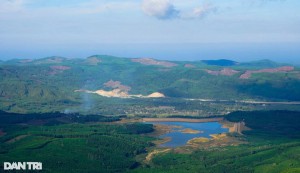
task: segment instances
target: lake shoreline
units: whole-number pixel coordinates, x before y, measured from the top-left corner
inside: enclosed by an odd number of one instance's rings
[[[145,122],[185,122],[194,123],[215,122],[219,122],[225,119],[222,117],[219,118],[206,118],[200,119],[184,118],[142,118],[142,121]]]

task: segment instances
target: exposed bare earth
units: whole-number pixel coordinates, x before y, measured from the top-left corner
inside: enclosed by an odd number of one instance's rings
[[[90,57],[86,59],[86,63],[90,65],[99,65],[97,64],[102,62],[101,61],[99,58],[95,57]]]
[[[158,155],[159,154],[167,153],[168,152],[172,150],[168,148],[169,149],[156,149],[149,153],[146,157],[145,163],[146,162],[150,162],[154,156]]]
[[[216,122],[221,121],[224,119],[222,118],[210,118],[200,119],[196,119],[180,118],[143,118],[142,121],[145,122],[189,122],[193,123],[194,121],[194,123],[205,122]]]
[[[63,72],[63,71],[71,69],[71,67],[65,66],[52,66],[50,67],[52,71],[49,72],[49,74],[53,75],[59,73]]]
[[[165,97],[164,94],[157,92],[151,94],[146,96],[142,95],[135,95],[127,94],[129,93],[120,89],[115,89],[110,91],[100,90],[92,91],[88,90],[84,90],[80,89],[81,90],[76,90],[73,92],[79,92],[92,93],[100,95],[104,97],[109,97],[126,98],[163,98]]]
[[[247,142],[241,139],[243,138],[238,138],[227,135],[229,134],[223,133],[221,134],[210,135],[213,137],[211,139],[200,137],[202,138],[194,138],[188,141],[187,143],[187,147],[198,148],[207,149],[215,147],[230,146],[234,146],[245,143]]]
[[[7,141],[5,142],[8,144],[10,144],[18,141],[28,136],[29,135],[22,135],[18,136],[14,138]]]
[[[107,87],[115,89],[120,89],[121,91],[128,92],[131,90],[131,87],[124,85],[122,85],[120,81],[115,81],[111,80],[103,84],[106,88]]]
[[[61,62],[65,59],[61,57],[52,57],[50,58],[44,59],[36,61],[35,64],[46,64],[59,63],[63,63]]]
[[[184,67],[187,68],[195,68],[195,66],[191,64],[185,64]]]
[[[188,141],[187,144],[189,145],[193,145],[195,144],[208,142],[211,140],[208,138],[200,137],[198,138],[194,138]]]
[[[155,65],[167,67],[173,67],[178,65],[176,64],[171,62],[163,61],[159,61],[149,58],[138,58],[136,59],[131,59],[132,62],[135,62],[140,63],[144,65]]]
[[[0,137],[5,135],[6,133],[1,130],[3,129],[0,129]]]
[[[179,130],[179,132],[184,133],[190,134],[194,134],[205,133],[202,131],[196,130],[188,128],[187,129]]]
[[[245,73],[240,76],[241,79],[246,79],[250,78],[252,74],[259,73],[270,73],[285,72],[289,72],[294,70],[294,67],[290,66],[282,66],[284,67],[274,68],[265,69],[257,70],[249,70],[245,72]]]
[[[126,98],[134,98],[132,97],[141,98],[161,98],[165,97],[165,95],[161,93],[157,92],[155,92],[149,95],[145,96],[140,94],[136,95],[132,95],[128,93],[131,89],[131,87],[130,86],[122,85],[120,81],[115,81],[111,80],[103,84],[106,87],[114,89],[110,91],[102,90],[91,91],[89,90],[85,90],[79,89],[81,90],[76,90],[73,92],[79,92],[92,93],[100,95],[105,97],[109,97]]]
[[[50,68],[54,70],[62,70],[62,71],[66,70],[71,69],[71,67],[65,66],[51,66]]]
[[[210,74],[213,75],[219,76],[217,75],[231,76],[240,72],[229,68],[225,68],[219,71],[208,70],[206,69],[205,71]]]

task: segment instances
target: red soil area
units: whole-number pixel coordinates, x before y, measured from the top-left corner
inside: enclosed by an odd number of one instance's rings
[[[71,67],[65,66],[53,66],[49,67],[53,70],[52,71],[48,73],[51,75],[54,75],[58,73],[63,72],[63,71],[71,69]]]
[[[282,66],[284,67],[274,68],[264,69],[252,71],[250,70],[247,71],[239,77],[242,79],[246,79],[250,78],[252,74],[259,73],[270,73],[285,72],[293,71],[294,69],[294,67],[290,66]]]
[[[184,67],[187,68],[195,68],[195,66],[191,64],[185,64]]]
[[[111,80],[109,81],[105,83],[104,82],[104,86],[109,87],[115,89],[121,89],[119,90],[123,91],[127,92],[131,90],[131,87],[124,85],[122,85],[120,81],[115,81]]]
[[[212,75],[214,75],[219,76],[217,75],[231,76],[237,73],[238,73],[240,72],[229,68],[225,68],[219,71],[207,70],[204,70],[208,73]]]
[[[144,65],[155,65],[167,67],[173,67],[178,65],[176,64],[171,62],[163,61],[159,61],[149,58],[141,58],[137,59],[133,59],[130,61],[140,63]]]

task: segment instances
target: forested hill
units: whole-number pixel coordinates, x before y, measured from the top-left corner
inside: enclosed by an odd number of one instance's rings
[[[151,97],[182,98],[195,98],[220,100],[224,99],[229,100],[240,100],[249,99],[269,101],[300,101],[300,69],[292,65],[280,64],[267,60],[246,63],[242,63],[228,60],[206,61],[165,61],[148,58],[123,58],[108,56],[90,56],[85,59],[72,59],[61,57],[51,57],[31,60],[27,59],[2,61],[0,64],[0,95],[1,109],[4,110],[21,112],[24,107],[35,107],[38,109],[45,107],[48,109],[54,108],[58,111],[60,107],[77,106],[82,104],[84,109],[89,106],[88,97],[97,97],[97,99],[106,99],[111,97],[136,98],[146,99]]]

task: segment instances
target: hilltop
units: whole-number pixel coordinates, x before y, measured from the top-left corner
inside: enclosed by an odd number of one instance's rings
[[[92,105],[102,106],[109,103],[110,104],[126,105],[127,99],[143,99],[145,103],[149,98],[164,99],[194,99],[229,100],[233,101],[238,100],[288,101],[300,101],[300,73],[299,68],[292,65],[281,64],[266,60],[255,62],[243,63],[227,60],[205,61],[172,61],[158,60],[150,58],[125,58],[103,55],[95,55],[84,59],[74,59],[56,56],[39,59],[8,60],[0,63],[0,93],[1,109],[14,112],[25,112],[29,110],[34,111],[61,111],[71,107],[72,108],[90,109]],[[118,100],[112,98],[122,98]]]

